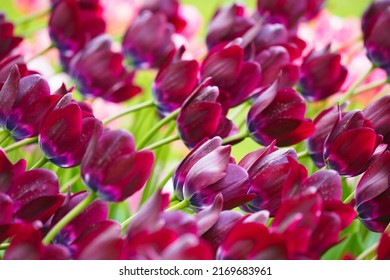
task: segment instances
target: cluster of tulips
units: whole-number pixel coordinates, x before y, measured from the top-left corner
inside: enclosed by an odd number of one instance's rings
[[[255,10],[233,3],[221,6],[207,24],[204,43],[196,32],[196,13],[176,0],[154,0],[130,1],[126,3],[134,15],[120,36],[114,38],[108,30],[103,3],[99,0],[51,0],[42,16],[51,46],[26,62],[23,43],[31,39],[16,35],[15,26],[4,13],[0,16],[0,259],[222,259],[390,259],[390,96],[386,86],[390,72],[390,39],[383,31],[390,28],[390,0],[378,0],[371,3],[362,16],[358,36],[350,38],[346,30],[341,41],[315,46],[315,35],[307,36],[320,22],[329,28],[331,17],[324,9],[325,0],[258,0]],[[33,67],[54,50],[53,63],[69,81],[54,89],[50,78]],[[364,52],[362,63],[351,69],[345,62],[357,56],[360,51]],[[237,147],[244,156],[239,158],[234,154]],[[120,0],[114,0],[109,5],[119,5]]]

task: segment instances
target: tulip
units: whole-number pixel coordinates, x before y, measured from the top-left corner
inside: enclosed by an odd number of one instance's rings
[[[274,22],[278,22],[282,23],[290,29],[294,29],[300,21],[306,21],[316,16],[321,9],[325,1],[323,0],[304,0],[299,2],[291,0],[276,0],[278,1],[270,0],[257,0],[257,10],[259,14],[268,17],[268,21]]]
[[[292,88],[281,89],[277,90],[277,84],[275,83],[257,98],[249,111],[247,118],[247,126],[251,136],[256,142],[262,145],[269,145],[275,139],[277,146],[289,146],[297,143],[311,136],[314,132],[315,128],[311,120],[304,118],[306,107],[304,100]]]
[[[19,140],[31,137],[37,136],[39,127],[48,110],[58,101],[59,96],[55,95],[50,95],[50,89],[48,83],[42,76],[35,74],[21,78],[18,66],[13,66],[7,79],[0,91],[0,126],[9,131],[15,140]]]
[[[5,16],[1,11],[0,14],[0,61],[6,57],[21,43],[23,39],[22,37],[14,36],[14,26],[11,22],[7,22],[5,18]]]
[[[88,3],[82,3],[85,1],[75,0],[59,0],[52,3],[52,9],[49,22],[49,35],[53,42],[60,52],[60,57],[62,64],[65,69],[68,69],[68,64],[71,58],[86,45],[88,41],[104,33],[105,31],[105,22],[102,16],[102,9],[98,1],[88,1]]]
[[[390,187],[389,183],[390,169],[390,151],[387,151],[374,161],[363,175],[358,184],[355,195],[356,201],[356,210],[361,221],[369,230],[377,232],[383,232],[390,222],[390,211],[388,205],[390,202]]]
[[[198,79],[198,74],[199,66],[197,60],[182,60],[181,57],[184,51],[184,48],[180,48],[174,57],[160,68],[152,87],[153,95],[160,115],[164,116],[179,108],[193,91],[197,85]]]
[[[202,63],[200,69],[201,77],[204,79],[211,77],[211,84],[218,86],[222,90],[228,93],[231,102],[231,106],[233,107],[238,105],[245,101],[255,89],[260,80],[261,72],[260,66],[255,62],[244,62],[244,51],[241,46],[235,45],[226,45],[222,44],[212,48]]]
[[[175,46],[171,37],[174,31],[171,24],[168,23],[165,14],[157,13],[154,14],[149,11],[145,11],[137,17],[124,35],[122,44],[124,53],[132,62],[137,68],[148,68],[159,67],[165,63],[171,53],[175,51]]]
[[[209,80],[198,87],[187,99],[183,104],[177,119],[177,125],[180,136],[186,146],[192,148],[205,138],[211,138],[217,136],[224,138],[231,134],[233,129],[233,123],[226,116],[229,107],[228,98],[224,92],[219,90],[217,86],[209,86]]]
[[[305,57],[301,67],[301,73],[298,87],[298,91],[310,102],[322,100],[338,92],[346,79],[347,75],[347,70],[345,66],[341,65],[341,57],[339,54],[330,52],[330,46],[329,46],[322,50],[313,50],[309,55]]]
[[[166,17],[168,22],[172,24],[175,28],[176,32],[180,32],[186,27],[187,23],[185,19],[181,15],[179,12],[179,8],[180,4],[178,0],[146,0],[145,2],[144,0],[140,9],[140,13],[145,11],[149,11],[153,13],[163,13]]]
[[[34,74],[34,71],[27,70],[27,66],[24,61],[22,56],[18,55],[12,55],[14,56],[9,56],[0,61],[0,90],[4,83],[7,79],[10,73],[13,66],[17,65],[19,72],[21,77],[24,77],[30,74]]]
[[[383,150],[383,146],[378,147],[384,137],[381,136],[376,134],[376,133],[371,122],[364,118],[362,111],[355,110],[347,113],[341,118],[337,120],[331,132],[324,143],[324,160],[329,167],[337,171],[340,175],[355,176],[360,174],[366,170],[372,159],[376,154]],[[379,150],[374,154],[377,146]]]
[[[386,71],[389,76],[390,70],[390,40],[385,36],[383,36],[383,30],[387,30],[390,25],[390,1],[386,0],[382,1],[376,1],[371,4],[364,13],[362,19],[362,28],[363,34],[364,44],[367,54],[367,56],[373,64],[375,66],[381,68]]]
[[[378,248],[377,251],[377,259],[380,260],[390,260],[390,234],[388,233],[383,233],[379,242]]]
[[[112,202],[118,202],[124,200],[142,188],[148,179],[151,173],[154,161],[154,156],[152,152],[148,150],[136,151],[134,140],[131,134],[125,131],[119,130],[115,131],[104,131],[100,137],[96,133],[89,145],[85,156],[81,165],[81,173],[84,183],[91,189],[101,195],[103,199]]]
[[[206,38],[206,42],[209,49],[210,49],[219,44],[225,42],[229,42],[239,37],[241,37],[254,25],[254,21],[250,18],[245,16],[245,7],[238,4],[232,4],[225,7],[221,7],[214,15],[209,24]]]
[[[108,101],[117,103],[125,101],[135,96],[141,92],[141,88],[133,84],[135,72],[128,72],[123,65],[123,58],[122,54],[112,51],[112,40],[107,36],[103,35],[92,40],[75,56],[71,59],[69,66],[69,73],[78,82],[79,89],[84,96],[100,97]]]
[[[83,157],[94,130],[96,126],[101,129],[101,122],[93,116],[91,107],[85,103],[77,102],[72,99],[72,95],[69,93],[63,97],[53,109],[48,112],[42,123],[40,128],[38,141],[42,151],[47,159],[56,165],[64,168],[73,167],[79,165]]]
[[[385,96],[369,104],[363,111],[364,117],[373,123],[376,133],[383,136],[383,142],[381,143],[387,144],[387,149],[390,150],[390,129],[389,125],[390,121],[390,96]]]
[[[187,200],[196,211],[212,204],[216,196],[221,192],[223,199],[223,209],[231,209],[245,203],[253,198],[253,195],[247,194],[248,188],[248,175],[245,169],[235,164],[231,163],[230,156],[231,146],[221,146],[222,140],[218,137],[214,137],[213,139],[204,141],[200,143],[185,157],[176,170],[173,177],[175,194],[179,200]]]

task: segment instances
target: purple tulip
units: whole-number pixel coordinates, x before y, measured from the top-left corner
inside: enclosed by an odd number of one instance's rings
[[[345,66],[341,65],[341,57],[339,54],[330,52],[330,45],[324,49],[311,51],[309,55],[305,57],[301,67],[301,73],[298,87],[298,91],[310,102],[322,100],[338,92],[346,79],[347,75],[347,70]]]
[[[83,157],[94,130],[98,126],[100,130],[103,124],[93,116],[92,109],[88,104],[79,102],[72,100],[72,95],[69,93],[64,96],[52,110],[48,112],[42,123],[40,128],[38,141],[42,151],[47,159],[56,165],[64,168],[73,167],[79,165]]]
[[[385,96],[369,104],[363,111],[364,117],[373,123],[376,133],[383,136],[383,142],[381,143],[387,144],[387,149],[390,150],[390,125],[389,127],[390,121],[390,96]]]
[[[154,154],[148,150],[136,151],[134,140],[131,134],[125,131],[119,130],[114,131],[104,131],[99,138],[96,134],[91,141],[81,165],[81,171],[82,179],[88,187],[99,194],[106,200],[112,202],[118,202],[126,199],[144,186],[151,173],[154,161]]]
[[[183,30],[187,24],[186,20],[180,15],[179,10],[180,4],[178,0],[144,0],[140,9],[140,13],[145,11],[149,11],[153,13],[163,13],[166,17],[168,22],[172,24],[175,28],[175,31],[179,33],[179,32]]]
[[[202,63],[200,69],[201,77],[204,79],[211,77],[211,84],[218,86],[222,90],[228,93],[229,95],[232,107],[237,106],[247,99],[257,86],[260,80],[261,74],[260,66],[255,62],[244,62],[244,51],[242,47],[234,44],[230,45],[221,44],[210,50],[210,51]]]
[[[379,232],[383,232],[390,222],[390,211],[388,205],[390,202],[390,185],[389,181],[390,171],[390,151],[387,151],[383,154],[372,163],[360,180],[356,190],[356,210],[362,223],[371,231]]]
[[[186,146],[192,148],[205,138],[211,138],[217,136],[224,138],[231,134],[233,130],[233,123],[226,116],[227,113],[230,107],[228,98],[224,92],[219,90],[217,86],[208,86],[210,79],[198,87],[183,104],[177,120],[177,125],[181,140],[182,139]]]
[[[390,260],[390,234],[385,232],[382,235],[379,242],[377,252],[377,259],[380,260]]]
[[[105,31],[105,22],[102,16],[102,8],[100,5],[99,1],[67,0],[59,0],[52,4],[52,9],[49,22],[49,33],[52,40],[60,52],[60,56],[63,67],[67,70],[70,59],[85,46],[88,41],[104,33]]]
[[[172,25],[168,23],[165,15],[161,13],[156,13],[154,14],[148,11],[145,11],[139,15],[128,29],[124,36],[122,44],[125,55],[130,58],[135,66],[139,68],[146,68],[159,67],[165,63],[171,53],[175,51],[175,46],[172,40],[172,35],[174,31]]]
[[[231,146],[221,146],[222,142],[221,138],[215,136],[213,139],[204,141],[200,143],[185,157],[176,170],[173,177],[175,194],[179,200],[188,200],[193,208],[198,210],[212,204],[216,196],[221,193],[223,197],[223,209],[230,209],[244,204],[253,198],[253,195],[247,194],[248,190],[248,175],[245,169],[233,163],[230,156]]]
[[[239,163],[240,166],[244,168],[248,172],[250,185],[249,188],[249,194],[256,194],[255,198],[244,206],[240,207],[245,211],[250,212],[256,212],[261,210],[265,210],[269,211],[271,216],[274,216],[278,208],[281,206],[283,185],[290,168],[289,157],[296,159],[296,152],[292,149],[285,149],[277,150],[273,141],[269,146],[250,153],[243,158]]]
[[[222,7],[217,11],[209,23],[208,30],[206,38],[206,42],[209,49],[210,49],[219,44],[225,42],[229,42],[239,37],[242,37],[254,24],[254,20],[249,17],[245,16],[245,7],[235,3],[228,6]]]
[[[307,139],[307,146],[308,152],[314,163],[318,168],[322,168],[326,165],[324,159],[323,155],[324,151],[324,145],[325,141],[332,130],[334,126],[338,120],[340,115],[343,116],[347,113],[342,112],[346,105],[343,105],[339,108],[334,106],[327,109],[323,111],[315,118],[313,122],[315,126],[315,131],[310,138]]]
[[[290,29],[294,29],[300,21],[305,21],[310,19],[317,15],[322,8],[325,1],[323,0],[303,0],[298,2],[293,0],[257,0],[257,9],[259,14],[268,17],[268,21],[273,22],[279,22],[283,24]]]
[[[14,26],[11,22],[7,22],[5,18],[5,16],[1,11],[0,14],[0,61],[9,55],[12,51],[14,49],[20,44],[23,39],[22,37],[14,36]]]
[[[112,41],[107,35],[101,35],[92,40],[76,55],[72,59],[69,64],[69,74],[77,81],[79,89],[84,96],[100,97],[108,101],[119,103],[125,101],[133,97],[141,92],[141,88],[133,84],[135,72],[128,72],[123,64],[123,54],[112,51]]]
[[[184,51],[184,48],[180,48],[177,52],[169,61],[160,68],[152,87],[153,95],[160,115],[164,116],[181,107],[183,103],[194,90],[198,83],[198,77],[199,65],[196,60],[182,60],[181,57]]]
[[[9,131],[15,140],[19,140],[39,135],[38,134],[38,130],[43,119],[48,110],[58,101],[59,97],[58,95],[50,95],[50,89],[46,80],[41,76],[36,74],[27,76],[22,78],[21,77],[17,66],[13,66],[7,79],[0,91],[0,126]]]
[[[34,74],[36,72],[28,70],[23,58],[21,55],[12,55],[14,56],[9,56],[0,61],[0,90],[4,83],[7,79],[10,73],[13,66],[16,65],[18,68],[21,77],[24,77],[28,75]]]
[[[362,20],[362,27],[364,43],[366,50],[368,58],[370,59],[374,66],[384,69],[389,75],[390,71],[390,41],[387,36],[383,36],[383,30],[387,30],[390,25],[390,1],[386,0],[372,2],[363,15]]]
[[[329,167],[337,171],[340,175],[355,176],[360,174],[365,171],[373,158],[377,154],[375,151],[377,147],[379,148],[378,153],[382,151],[383,147],[378,147],[383,138],[381,135],[377,135],[371,122],[364,118],[362,111],[355,110],[347,113],[342,117],[338,118],[331,132],[324,143],[324,160]]]
[[[277,146],[288,146],[298,143],[311,136],[314,132],[315,128],[311,120],[304,118],[306,106],[303,98],[298,95],[296,91],[290,88],[282,89],[277,89],[276,83],[265,91],[257,98],[249,111],[247,118],[247,125],[252,138],[258,143],[262,145],[269,145],[275,139]]]

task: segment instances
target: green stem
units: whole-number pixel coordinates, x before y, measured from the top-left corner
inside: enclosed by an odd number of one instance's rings
[[[6,141],[6,140],[10,138],[11,134],[6,130],[5,130],[1,132],[0,135],[0,144],[1,144]]]
[[[389,223],[384,232],[390,234],[390,223]]]
[[[112,116],[108,117],[107,119],[103,120],[103,124],[105,125],[121,117],[131,113],[134,112],[136,112],[145,108],[151,107],[155,105],[154,104],[153,100],[150,100],[146,101],[130,107],[125,110],[124,111]]]
[[[64,193],[68,191],[69,186],[71,186],[75,183],[80,179],[81,175],[79,172],[77,175],[76,175],[64,184],[63,185],[62,187],[61,185],[60,192],[63,193]]]
[[[304,151],[300,152],[297,154],[297,158],[300,159],[306,158],[310,156],[308,150],[306,150]]]
[[[165,210],[168,211],[175,211],[183,209],[188,207],[190,204],[188,200],[184,200],[180,202],[179,203],[172,206]]]
[[[92,192],[66,215],[52,228],[44,238],[43,241],[44,244],[48,245],[58,233],[60,231],[70,222],[78,215],[84,210],[94,201],[96,197],[96,193]]]
[[[38,141],[38,137],[34,137],[32,138],[28,138],[17,142],[4,148],[5,153],[6,152],[9,152],[19,148],[30,144],[37,143]]]
[[[137,149],[138,150],[142,149],[148,142],[159,130],[161,128],[172,120],[176,119],[180,111],[180,108],[174,111],[164,118],[153,127],[139,143]]]
[[[14,21],[14,24],[17,25],[24,25],[30,22],[45,16],[50,14],[51,9],[49,8],[50,9],[43,10],[27,16],[22,18],[19,20]]]
[[[343,104],[344,103],[355,94],[355,91],[358,87],[371,73],[375,68],[373,65],[369,70],[360,77],[349,89],[344,95],[343,98],[342,96],[338,102],[339,104]]]
[[[171,136],[154,143],[144,148],[144,149],[151,150],[156,149],[167,144],[171,143],[180,139],[180,136],[177,134]]]
[[[49,51],[54,48],[54,45],[52,44],[50,45],[46,48],[41,51],[30,58],[28,59],[26,63],[28,63],[37,58],[38,57],[42,56],[43,55]]]
[[[388,79],[383,79],[385,80],[375,81],[357,88],[355,92],[355,95],[357,95],[364,92],[374,89],[378,87],[386,85],[388,83]]]
[[[158,187],[158,189],[162,189],[166,184],[172,177],[177,167],[175,165],[173,169],[172,167],[172,171],[171,169],[170,171],[159,184]]]
[[[245,138],[249,137],[249,132],[250,131],[246,130],[242,132],[229,137],[223,139],[222,142],[223,145],[226,145],[236,141],[240,141],[245,139]]]
[[[4,250],[9,249],[7,248],[11,245],[8,243],[2,243],[4,244],[0,244],[0,250]]]
[[[43,157],[41,157],[39,161],[34,164],[30,169],[30,170],[35,169],[41,168],[44,165],[49,161],[44,155]]]
[[[126,229],[127,227],[131,222],[137,214],[138,212],[134,214],[127,219],[121,223],[122,231]]]
[[[378,247],[378,242],[377,242],[370,247],[361,253],[356,259],[358,260],[362,260],[366,259],[371,256],[374,255]]]
[[[349,203],[353,199],[355,195],[355,191],[351,191],[353,192],[342,202],[347,203]]]

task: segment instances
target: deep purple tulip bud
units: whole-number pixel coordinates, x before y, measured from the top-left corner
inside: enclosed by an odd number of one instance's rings
[[[27,76],[22,78],[21,77],[17,66],[13,66],[9,75],[0,92],[0,126],[9,131],[15,140],[19,140],[39,135],[38,134],[38,130],[43,119],[48,110],[58,101],[59,96],[55,95],[50,95],[50,89],[46,80],[41,76],[36,74]]]
[[[347,70],[345,66],[341,65],[341,57],[339,54],[330,52],[330,46],[329,46],[321,50],[312,50],[309,55],[305,57],[301,67],[301,72],[298,86],[298,90],[308,101],[312,102],[322,100],[338,92],[346,79],[347,75]]]
[[[170,54],[175,51],[175,46],[172,39],[172,36],[174,29],[172,25],[168,23],[165,15],[160,13],[151,14],[148,10],[139,15],[128,29],[124,36],[122,44],[125,55],[130,58],[135,66],[139,68],[147,68],[160,67],[168,59]]]
[[[112,41],[107,35],[101,35],[88,43],[85,48],[72,58],[69,65],[69,73],[77,82],[81,93],[85,96],[101,97],[105,100],[118,103],[128,100],[141,92],[141,88],[133,84],[135,72],[128,72],[123,64],[123,54],[112,51]]]
[[[268,17],[268,21],[273,22],[278,22],[283,23],[287,28],[291,29],[295,28],[300,21],[305,21],[310,19],[317,15],[322,8],[325,1],[323,0],[304,0],[300,1],[288,0],[257,0],[257,9],[259,14]]]
[[[42,123],[40,128],[38,141],[42,151],[47,159],[56,165],[65,168],[79,165],[85,153],[88,144],[96,126],[100,131],[103,124],[93,116],[92,109],[88,104],[74,101],[70,93],[64,96],[52,110],[48,112]]]
[[[387,30],[390,26],[390,1],[386,0],[372,2],[363,15],[362,20],[362,27],[364,43],[366,50],[368,58],[370,59],[374,66],[384,69],[389,75],[390,71],[390,41],[387,36],[383,36],[383,30]]]
[[[254,24],[254,20],[249,17],[245,16],[245,7],[235,3],[228,6],[222,7],[217,11],[209,23],[208,30],[206,38],[206,42],[209,49],[210,49],[219,44],[225,42],[229,42],[239,37],[242,37]]]
[[[91,189],[101,195],[103,199],[112,202],[118,202],[126,199],[144,186],[151,173],[154,161],[154,154],[148,150],[136,151],[134,139],[130,133],[120,130],[114,131],[104,131],[99,139],[97,134],[92,139],[81,165],[81,173],[84,183]]]
[[[105,31],[105,22],[102,16],[102,10],[99,1],[88,1],[88,3],[83,3],[86,1],[74,0],[67,0],[63,1],[55,1],[58,3],[52,3],[53,8],[51,14],[49,22],[49,33],[52,40],[60,52],[60,57],[63,65],[67,70],[70,59],[79,51],[83,48],[88,41],[104,33]]]
[[[289,157],[296,159],[297,156],[295,150],[291,149],[284,149],[278,150],[274,147],[275,143],[273,142],[272,144],[265,148],[253,152],[244,157],[239,164],[248,171],[250,183],[249,192],[251,194],[256,194],[255,198],[244,206],[240,207],[245,211],[250,212],[256,212],[262,210],[268,210],[271,216],[274,216],[277,210],[281,205],[282,199],[282,191],[283,185],[290,168]]]
[[[5,18],[5,16],[1,11],[0,14],[0,61],[11,53],[13,49],[17,47],[21,42],[23,39],[22,37],[14,36],[14,26],[11,22],[7,22]]]
[[[44,245],[42,242],[42,236],[41,232],[32,225],[30,224],[24,226],[22,230],[21,230],[11,239],[11,243],[4,256],[4,259],[9,260],[66,260],[70,258],[70,251],[66,247],[59,245]]]
[[[198,87],[184,103],[177,119],[177,124],[180,137],[186,145],[186,146],[191,148],[195,146],[205,138],[211,138],[217,136],[224,138],[231,134],[233,127],[232,121],[227,118],[226,115],[229,109],[229,100],[224,91],[220,91],[217,86],[209,86],[207,81]]]
[[[261,88],[266,88],[270,86],[278,80],[278,86],[281,88],[286,88],[291,87],[295,85],[299,78],[299,67],[292,63],[292,59],[288,51],[285,47],[281,46],[272,46],[260,52],[254,59],[257,62],[261,65],[261,79],[258,85]]]
[[[153,95],[160,115],[164,116],[180,107],[183,103],[193,91],[197,85],[198,79],[199,63],[195,60],[182,60],[181,57],[185,48],[181,48],[177,52],[174,57],[160,68],[152,87]]]
[[[338,120],[340,115],[344,117],[345,113],[341,111],[346,107],[342,104],[341,108],[334,106],[327,109],[323,111],[315,118],[313,122],[315,126],[315,131],[311,137],[307,139],[307,144],[308,152],[315,165],[319,168],[325,167],[325,163],[323,155],[324,151],[324,145],[325,141],[332,130],[335,124]]]
[[[387,148],[389,151],[390,147],[390,96],[385,96],[369,104],[363,111],[364,117],[373,123],[375,131],[379,134],[383,136],[383,142],[381,143],[387,144]]]
[[[212,204],[218,193],[221,193],[223,197],[223,209],[230,209],[244,204],[253,198],[253,195],[247,194],[248,190],[248,175],[244,168],[232,163],[230,155],[231,146],[221,146],[222,142],[221,138],[215,137],[216,138],[199,143],[183,160],[175,172],[173,178],[176,197],[180,200],[188,200],[193,208],[198,210]]]
[[[228,233],[226,237],[218,249],[217,254],[217,259],[228,260],[276,260],[291,259],[292,253],[284,236],[280,234],[270,232],[268,228],[265,225],[253,222],[246,223],[242,222],[236,224]]]
[[[296,91],[290,88],[282,89],[277,89],[276,83],[258,97],[255,101],[250,110],[247,117],[247,125],[252,138],[258,143],[262,145],[269,145],[275,139],[277,146],[288,146],[298,143],[311,136],[314,132],[315,128],[311,120],[304,118],[306,109],[306,105],[303,98],[298,95]]]
[[[13,66],[17,65],[21,78],[31,74],[34,74],[34,71],[30,71],[28,70],[23,58],[21,55],[12,55],[14,56],[9,56],[0,61],[0,90],[4,83],[7,79],[10,73]]]
[[[381,237],[378,245],[377,254],[377,259],[380,260],[390,260],[390,234],[388,233],[383,233]]]
[[[387,151],[373,162],[364,174],[359,183],[356,190],[356,210],[361,221],[369,230],[377,232],[383,232],[390,222],[390,210],[388,206],[390,202],[390,185],[389,181],[390,175],[390,151]]]
[[[337,171],[340,175],[355,176],[360,174],[366,170],[374,155],[375,150],[382,141],[383,137],[381,135],[377,135],[371,122],[364,118],[362,111],[355,110],[347,113],[342,118],[338,118],[324,145],[324,160],[329,167]]]
[[[244,62],[244,51],[242,47],[238,45],[226,45],[222,44],[212,48],[203,62],[202,62],[200,70],[201,76],[204,79],[211,77],[211,83],[229,94],[232,107],[237,106],[247,99],[257,86],[260,80],[261,74],[260,66],[255,62]]]
[[[183,30],[187,24],[186,20],[180,15],[179,10],[179,6],[180,4],[178,0],[144,0],[140,9],[140,14],[144,11],[149,11],[155,13],[163,13],[166,17],[168,22],[172,24],[175,28],[176,32],[179,32]]]

